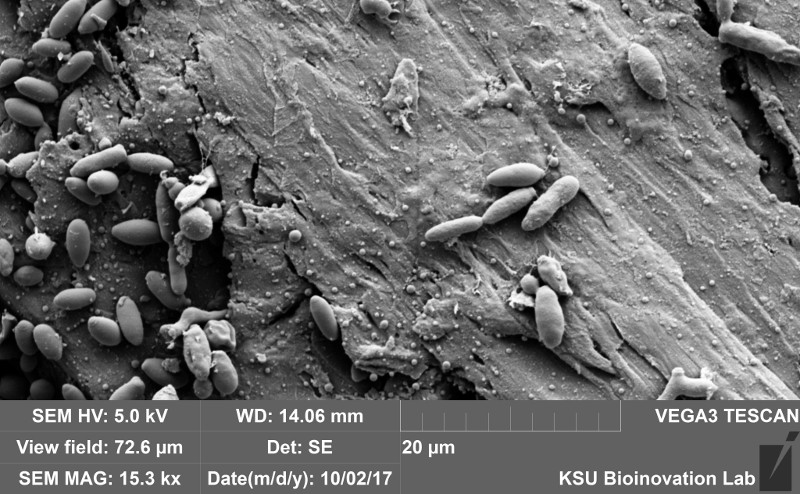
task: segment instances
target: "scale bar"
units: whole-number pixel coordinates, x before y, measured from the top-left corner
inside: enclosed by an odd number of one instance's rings
[[[613,422],[613,403],[607,403],[600,407],[565,407],[541,406],[531,407],[531,405],[513,401],[508,407],[487,407],[483,404],[483,410],[486,414],[486,429],[473,421],[473,427],[477,426],[481,430],[470,430],[469,417],[472,412],[439,407],[435,413],[441,413],[441,423],[434,419],[434,425],[425,424],[423,409],[418,409],[410,415],[419,417],[419,422],[402,420],[400,432],[516,432],[622,432],[622,403],[618,399],[617,408],[618,427],[614,429],[609,428],[605,429],[601,418],[605,418],[605,427],[611,426]],[[449,430],[447,426],[447,414],[464,413],[464,425],[463,430],[457,425],[453,426],[453,417]],[[539,423],[537,430],[536,415],[537,410],[541,412],[540,407],[552,413],[552,420],[550,424]],[[523,413],[530,413],[530,430],[525,430],[520,427],[526,427],[524,419],[520,421],[520,413],[515,413],[514,408]],[[574,414],[573,423],[571,427],[565,419],[570,414]],[[505,412],[508,416],[508,427],[502,422],[506,419],[498,420]],[[593,411],[596,415],[594,428],[590,418]],[[492,416],[496,417],[494,421],[496,428],[492,428]],[[403,416],[408,417],[408,406],[403,406],[407,409]],[[403,426],[412,426],[408,430]],[[455,425],[460,421],[455,418]],[[558,422],[560,416],[562,424]]]

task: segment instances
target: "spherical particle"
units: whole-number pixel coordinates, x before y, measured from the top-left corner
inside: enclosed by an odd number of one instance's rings
[[[47,234],[37,232],[27,238],[25,245],[26,252],[28,256],[35,260],[43,260],[48,258],[55,244]]]
[[[180,229],[188,239],[195,241],[201,241],[206,239],[211,235],[213,228],[213,221],[210,214],[200,207],[193,207],[182,213],[179,220],[179,225]]]
[[[106,195],[115,191],[119,185],[119,179],[115,173],[107,170],[100,170],[91,174],[88,178],[86,183],[89,189],[97,195]]]

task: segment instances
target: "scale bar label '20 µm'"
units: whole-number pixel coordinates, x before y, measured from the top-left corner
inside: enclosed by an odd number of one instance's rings
[[[273,492],[362,493],[504,492],[659,493],[674,492],[743,493],[800,491],[800,453],[793,452],[800,429],[800,406],[795,402],[658,401],[622,402],[394,401],[126,402],[27,402],[5,402],[0,437],[0,473],[4,480],[3,493],[90,493],[94,492],[187,493]]]

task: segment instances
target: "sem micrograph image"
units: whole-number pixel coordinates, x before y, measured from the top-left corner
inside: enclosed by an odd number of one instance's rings
[[[513,400],[796,399],[800,380],[800,193],[797,176],[800,169],[800,16],[794,3],[750,0],[6,0],[0,8],[0,399],[294,399]]]

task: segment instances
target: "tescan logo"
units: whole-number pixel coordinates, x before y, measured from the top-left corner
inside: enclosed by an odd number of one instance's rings
[[[779,491],[786,492],[792,490],[792,446],[790,443],[794,442],[800,431],[790,431],[787,436],[785,444],[780,444],[760,445],[759,450],[759,491]]]

